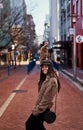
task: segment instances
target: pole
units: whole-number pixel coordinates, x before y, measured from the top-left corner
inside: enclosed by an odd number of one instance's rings
[[[8,66],[8,76],[10,76],[10,63]]]
[[[77,71],[77,66],[76,53],[76,34],[75,23],[74,25],[74,40],[73,53],[73,59],[74,57],[73,62],[73,71],[74,75],[73,76],[73,80],[76,81]]]

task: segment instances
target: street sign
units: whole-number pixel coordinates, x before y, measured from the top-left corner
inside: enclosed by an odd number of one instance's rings
[[[83,36],[81,35],[77,35],[76,38],[76,43],[82,43],[83,41]]]

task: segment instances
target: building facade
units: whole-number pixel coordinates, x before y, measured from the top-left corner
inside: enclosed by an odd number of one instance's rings
[[[75,26],[76,34],[76,38],[79,34],[79,36],[83,36],[83,0],[60,0],[60,37],[61,41],[65,42],[70,41],[72,42],[70,51],[72,55],[71,54],[72,64],[73,66],[73,55],[74,51],[73,53],[74,48],[73,50],[74,36],[74,31],[72,34],[70,30],[74,28],[74,23],[73,25],[72,16],[73,14],[76,15],[76,21]],[[77,44],[76,42],[76,57],[77,65],[81,70],[83,67],[83,44],[82,42],[78,42]]]
[[[9,40],[10,42],[10,37],[8,32],[10,31],[8,31],[9,29],[10,16],[11,12],[10,1],[11,0],[7,1],[2,0],[0,3],[0,48],[4,48],[5,45],[8,44]],[[5,35],[4,36],[4,34],[5,34]]]
[[[49,36],[49,44],[50,42],[49,48],[53,48],[53,43],[54,43],[60,40],[60,18],[59,20],[60,16],[59,18],[60,12],[59,13],[60,9],[59,7],[60,5],[59,0],[49,0],[49,15],[50,19],[49,17],[50,21],[49,19],[50,22],[49,33],[50,31]],[[55,48],[54,47],[53,52],[51,55],[51,59],[57,62],[58,62],[57,59],[59,59],[60,55],[60,49],[59,48]]]
[[[10,33],[10,28],[9,30],[10,26],[10,23],[9,25],[10,21],[11,8],[10,5],[10,0],[6,1],[2,0],[0,0],[0,65],[4,64],[4,61],[6,61],[6,57],[8,52],[9,45],[12,44],[10,42],[11,38]]]
[[[35,26],[35,25],[32,15],[27,15],[27,35],[28,33],[27,41],[28,45],[27,43],[28,50],[32,52],[32,46],[34,45],[34,41],[36,37]]]
[[[25,23],[26,19],[25,21],[26,17],[26,5],[25,0],[20,0],[20,3],[19,0],[11,0],[11,12],[12,20],[12,24],[17,25],[19,25],[23,27]]]
[[[61,40],[60,39],[59,35],[60,37],[59,31],[60,25],[59,21],[60,23],[59,17],[59,13],[60,15],[59,10],[59,0],[51,0],[49,1],[50,5],[49,3],[50,8],[49,6],[50,12],[49,10],[50,14],[49,13],[50,17],[50,44],[51,44],[56,40],[57,41]],[[53,45],[51,45],[51,46],[52,46]]]
[[[49,43],[50,38],[49,40],[50,32],[50,26],[49,15],[46,15],[45,20],[44,27],[45,27],[43,39],[45,40],[43,41],[48,41]]]
[[[76,38],[78,35],[80,40],[80,36],[82,36],[83,38],[83,0],[71,0],[71,14],[76,14]],[[77,62],[77,66],[81,69],[83,69],[83,41],[79,40],[78,39],[78,42],[76,44],[76,52],[77,56],[76,54]],[[71,23],[71,24],[73,28],[72,20]]]
[[[70,33],[71,21],[71,17],[70,16],[71,12],[70,7],[71,3],[70,0],[60,0],[60,39],[63,41],[72,39],[71,38]]]

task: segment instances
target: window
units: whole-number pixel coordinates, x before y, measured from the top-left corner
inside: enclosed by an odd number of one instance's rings
[[[76,13],[78,16],[78,0],[76,3]]]
[[[81,5],[80,0],[78,2],[78,16],[80,16],[81,11],[80,8],[81,10]]]

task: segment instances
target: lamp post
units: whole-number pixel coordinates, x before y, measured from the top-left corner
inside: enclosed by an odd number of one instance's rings
[[[45,37],[45,40],[47,40],[46,34],[47,32],[47,27],[48,23],[46,23],[44,24],[45,28],[45,34],[44,32]]]
[[[12,66],[15,59],[14,50],[15,50],[15,46],[16,45],[12,44]]]
[[[73,80],[76,81],[77,73],[77,66],[76,53],[76,25],[77,15],[76,14],[72,14],[71,17],[72,17],[72,21],[74,30],[74,37],[73,50]]]

